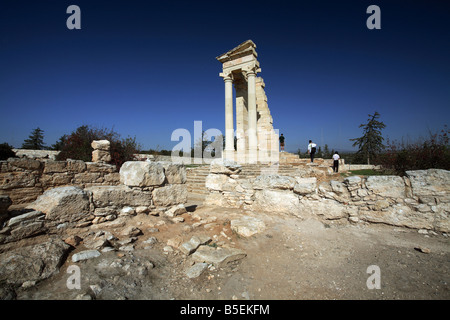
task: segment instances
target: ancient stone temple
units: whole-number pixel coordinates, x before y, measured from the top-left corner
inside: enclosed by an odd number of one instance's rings
[[[263,79],[256,74],[262,71],[257,59],[256,46],[250,39],[235,48],[215,58],[222,63],[223,71],[219,74],[225,81],[225,149],[223,153],[224,159],[234,160],[240,163],[274,163],[278,162],[279,139],[278,134],[273,128],[273,121],[267,103],[267,97],[264,90],[265,85]],[[234,127],[234,114],[233,83],[235,88],[236,124],[236,131]],[[237,141],[235,149],[234,140],[236,135]]]

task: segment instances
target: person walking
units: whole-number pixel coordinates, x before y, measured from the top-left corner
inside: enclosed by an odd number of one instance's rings
[[[285,138],[282,133],[279,138],[281,152],[284,152],[285,140]]]
[[[315,143],[313,143],[311,139],[310,141],[309,139],[308,152],[310,155],[311,162],[312,164],[314,160],[314,156],[316,151],[316,147],[317,147]]]
[[[338,172],[339,165],[339,161],[340,157],[337,151],[336,151],[332,157],[333,159],[333,172]]]

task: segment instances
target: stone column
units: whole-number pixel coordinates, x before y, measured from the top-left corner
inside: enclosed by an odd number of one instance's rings
[[[225,88],[225,143],[224,158],[227,159],[234,160],[234,128],[233,105],[233,80],[230,75],[224,76]]]
[[[248,90],[248,145],[249,149],[248,154],[248,163],[257,163],[257,119],[256,96],[256,73],[254,70],[250,70],[247,72]]]
[[[92,153],[92,162],[108,163],[111,161],[110,148],[110,142],[107,140],[95,140],[91,142],[91,147],[94,149]]]

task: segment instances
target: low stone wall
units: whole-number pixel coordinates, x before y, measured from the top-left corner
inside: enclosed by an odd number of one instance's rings
[[[80,160],[54,161],[55,160],[33,159],[25,157],[23,158],[10,158],[5,161],[0,161],[0,195],[8,195],[14,204],[20,204],[32,202],[45,191],[51,188],[62,186],[77,186],[83,188],[96,185],[118,185],[120,182],[120,176],[115,166],[108,164],[93,162],[84,162]]]
[[[68,228],[80,228],[115,220],[120,216],[129,216],[139,214],[150,214],[155,215],[164,214],[169,217],[186,212],[184,205],[187,201],[188,195],[186,185],[186,171],[184,166],[167,163],[155,163],[136,161],[131,161],[123,164],[119,174],[120,185],[102,185],[83,187],[73,185],[48,189],[33,202],[28,205],[22,214],[11,216],[6,209],[11,203],[7,196],[0,196],[0,223],[0,244],[16,241],[43,233],[59,233]],[[46,162],[44,169],[49,168]],[[68,161],[66,165],[73,164]],[[63,165],[63,161],[57,165]],[[80,166],[83,162],[77,162]]]
[[[239,179],[240,165],[227,161],[214,161],[211,165],[209,174],[206,179],[206,186],[209,192],[205,200],[205,205],[214,205],[275,213],[292,214],[300,218],[315,217],[331,220],[346,219],[354,223],[362,221],[421,229],[427,229],[445,232],[450,232],[450,171],[433,169],[414,171],[409,171],[405,177],[393,176],[371,176],[363,179],[358,176],[352,176],[345,178],[343,182],[337,181],[328,181],[318,184],[317,178],[299,177],[272,175],[261,175],[255,178],[247,179]]]

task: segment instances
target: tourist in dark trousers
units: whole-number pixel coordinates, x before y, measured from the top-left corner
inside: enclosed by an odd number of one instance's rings
[[[314,160],[314,156],[316,151],[316,144],[311,141],[313,140],[309,140],[308,151],[309,155],[310,153],[311,164]]]
[[[333,160],[333,171],[337,173],[338,172],[339,162],[340,157],[337,151],[336,151],[334,155],[332,156]]]
[[[280,148],[281,148],[281,152],[284,152],[285,138],[282,133],[280,137],[279,136]]]

